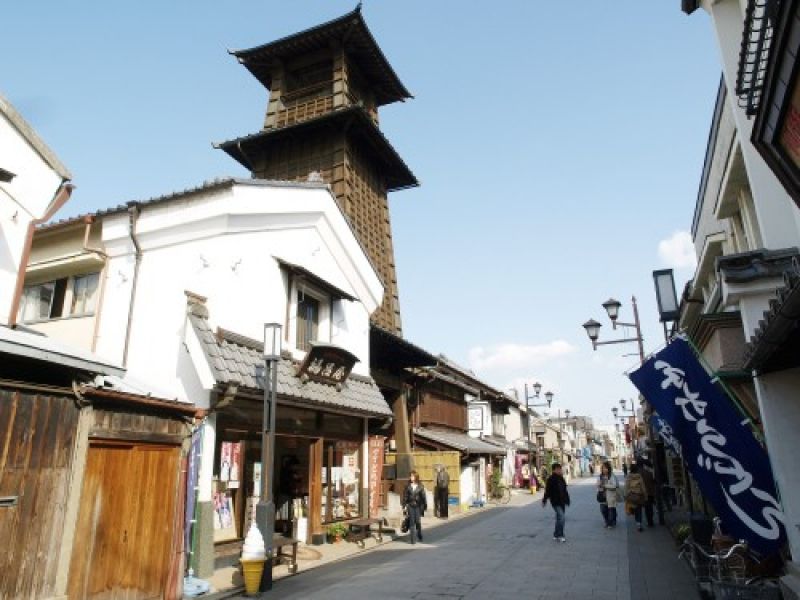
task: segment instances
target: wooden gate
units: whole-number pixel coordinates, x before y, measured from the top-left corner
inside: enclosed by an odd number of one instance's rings
[[[29,598],[48,597],[54,594],[62,532],[64,528],[66,498],[70,474],[79,412],[70,398],[62,395],[30,393],[12,389],[0,389],[0,598]]]
[[[138,600],[160,598],[164,596],[173,539],[176,481],[180,451],[178,447],[120,442],[92,442],[89,448],[70,568],[69,599],[92,598]]]

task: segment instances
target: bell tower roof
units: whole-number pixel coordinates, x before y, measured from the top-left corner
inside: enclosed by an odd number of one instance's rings
[[[355,10],[343,16],[309,29],[253,48],[229,51],[268,89],[272,89],[273,75],[282,62],[301,55],[307,55],[315,51],[329,48],[334,45],[341,46],[366,77],[375,96],[376,105],[380,106],[413,97],[402,83],[379,47],[364,21],[359,4]]]

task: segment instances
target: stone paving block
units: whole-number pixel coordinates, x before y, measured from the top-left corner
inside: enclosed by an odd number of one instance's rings
[[[695,600],[693,581],[685,567],[679,563],[670,537],[664,530],[656,529],[641,535],[631,532],[631,523],[621,520],[617,530],[605,530],[600,522],[594,495],[594,480],[570,482],[573,504],[567,514],[567,544],[552,542],[553,514],[549,507],[545,510],[530,496],[513,496],[510,508],[483,512],[446,523],[426,531],[425,543],[413,547],[402,541],[393,542],[346,560],[324,566],[276,583],[275,596],[286,600],[342,598],[388,600],[408,599],[431,600],[581,599],[658,600],[662,597]]]

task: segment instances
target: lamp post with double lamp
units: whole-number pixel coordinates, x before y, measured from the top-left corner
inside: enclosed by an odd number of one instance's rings
[[[615,418],[619,418],[620,423],[618,423],[624,427],[625,424],[628,419],[625,415],[619,415],[619,408],[615,407],[612,407],[612,412]],[[633,462],[634,454],[635,439],[634,437],[635,433],[631,431],[631,450],[629,454],[626,449],[626,456],[630,456],[630,461]]]
[[[263,537],[267,551],[267,564],[263,572],[259,591],[263,592],[272,589],[272,546],[275,527],[275,508],[273,493],[276,412],[277,402],[277,373],[281,350],[281,325],[277,323],[265,323],[264,328],[264,358],[265,362],[261,460],[262,464],[259,501],[256,506],[256,523]]]
[[[641,327],[636,299],[633,295],[632,303],[634,322],[630,323],[619,321],[619,310],[622,305],[618,300],[611,298],[602,304],[612,322],[612,326],[615,331],[618,327],[631,328],[635,329],[635,336],[612,340],[598,341],[600,328],[602,324],[592,319],[583,324],[594,350],[601,345],[635,342],[638,344],[638,353],[641,365],[645,363],[645,357]],[[658,462],[656,458],[653,463],[655,469],[656,489],[656,497],[659,520],[660,525],[664,523],[663,509],[660,496],[660,477],[657,466]],[[635,446],[637,431],[634,431],[633,441]]]
[[[524,385],[526,413],[527,417],[527,437],[529,454],[528,458],[529,480],[529,487],[533,493],[534,486],[530,484],[534,476],[533,471],[533,459],[531,449],[532,442],[531,435],[531,428],[532,424],[531,413],[531,408],[542,407],[550,408],[553,400],[554,395],[552,391],[547,391],[544,395],[545,403],[534,403],[530,401],[539,399],[542,387],[541,383],[535,382],[532,387],[534,394],[529,396],[528,386],[527,381]],[[539,463],[538,456],[539,453],[537,451],[537,463]]]

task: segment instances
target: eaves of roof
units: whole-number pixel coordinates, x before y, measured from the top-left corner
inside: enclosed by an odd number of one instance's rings
[[[88,217],[102,217],[127,212],[128,208],[133,205],[144,207],[166,202],[199,193],[235,185],[249,185],[265,187],[287,188],[292,187],[303,188],[328,189],[327,184],[316,182],[283,181],[249,178],[224,177],[205,181],[201,184],[142,200],[134,200],[112,207],[48,223],[38,227],[36,231],[48,231],[72,225],[83,221]]]
[[[795,260],[792,269],[786,271],[784,277],[786,285],[776,292],[776,298],[769,301],[769,307],[747,346],[743,364],[745,370],[764,372],[797,366],[800,361],[800,355],[797,351],[800,340],[800,271],[800,261]]]
[[[50,167],[54,171],[64,180],[71,180],[72,176],[70,172],[21,115],[4,96],[0,93],[0,111],[11,124],[26,140],[31,146]]]
[[[68,346],[44,335],[0,326],[0,353],[4,353],[60,365],[89,373],[107,375],[124,376],[125,369],[84,350]]]
[[[419,427],[414,429],[415,435],[431,441],[460,451],[466,454],[490,454],[494,455],[505,454],[505,449],[457,431],[445,431]]]
[[[429,352],[401,337],[389,331],[371,323],[370,328],[370,367],[380,369],[404,369],[418,367],[431,366],[436,364],[436,358]]]
[[[393,413],[372,378],[351,374],[345,382],[338,387],[314,381],[303,381],[297,374],[298,362],[283,357],[278,361],[277,392],[279,398],[323,408],[346,411],[369,417],[391,417]],[[233,384],[238,387],[260,393],[264,390],[264,368],[263,343],[223,330],[212,331],[206,318],[191,312],[188,318],[199,340],[208,364],[217,384]]]
[[[370,80],[376,95],[376,101],[379,106],[412,97],[391,66],[366,25],[359,6],[354,10],[342,16],[319,25],[252,48],[229,51],[242,64],[268,89],[272,89],[272,75],[274,67],[282,60],[301,54],[305,54],[321,48],[330,48],[332,43],[342,43],[348,54],[356,60],[362,71]]]
[[[268,150],[271,145],[319,129],[333,128],[337,130],[343,129],[346,124],[348,135],[361,137],[371,148],[373,159],[381,161],[385,167],[386,185],[388,191],[396,191],[418,186],[419,182],[394,148],[362,107],[354,105],[338,109],[313,118],[280,128],[268,129],[222,142],[215,143],[214,147],[223,150],[238,162],[252,171],[254,166],[248,156],[258,152]]]

